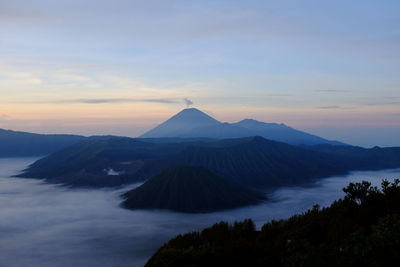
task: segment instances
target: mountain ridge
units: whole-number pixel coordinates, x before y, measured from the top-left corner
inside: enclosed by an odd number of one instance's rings
[[[122,137],[103,137],[88,139],[38,160],[21,173],[19,177],[44,179],[48,182],[80,187],[101,187],[118,186],[143,181],[157,174],[167,167],[179,165],[190,166],[201,166],[208,169],[220,177],[229,181],[249,187],[261,187],[270,188],[287,185],[294,185],[310,181],[319,178],[346,173],[353,170],[374,170],[400,167],[400,148],[384,148],[366,149],[359,147],[323,145],[315,146],[295,146],[266,139],[262,137],[251,137],[216,140],[202,140],[172,143],[163,143],[147,142],[137,139]]]
[[[87,138],[83,136],[78,135],[62,134],[42,134],[32,133],[20,131],[16,131],[4,129],[0,129],[0,157],[20,157],[37,156],[41,156],[52,153],[56,151],[77,143]]]

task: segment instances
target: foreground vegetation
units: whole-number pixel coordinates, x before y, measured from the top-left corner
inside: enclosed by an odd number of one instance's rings
[[[304,214],[294,216],[286,220],[272,221],[264,225],[260,231],[256,230],[253,222],[249,220],[232,224],[221,222],[200,232],[195,232],[178,236],[163,246],[147,263],[147,267],[158,266],[266,266],[398,266],[400,259],[400,180],[396,180],[392,183],[384,180],[380,188],[372,186],[369,182],[355,183],[350,183],[348,187],[343,189],[346,194],[344,198],[336,201],[329,207],[322,208],[315,206]]]

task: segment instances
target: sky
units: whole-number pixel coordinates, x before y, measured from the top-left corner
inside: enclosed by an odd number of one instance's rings
[[[341,0],[331,1],[291,0],[267,1],[243,0],[185,1],[151,0],[142,1],[128,0],[0,0],[0,128],[46,133],[105,134],[137,136],[186,107],[185,98],[220,121],[234,122],[246,118],[283,123],[324,137],[362,146],[400,146],[400,2],[395,0]]]

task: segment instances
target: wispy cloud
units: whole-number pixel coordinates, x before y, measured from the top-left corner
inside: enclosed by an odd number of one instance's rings
[[[334,89],[319,89],[314,91],[317,91],[315,92],[326,93],[346,93],[352,91],[350,90]]]
[[[394,117],[399,117],[400,119],[400,113],[388,113],[384,115],[387,115],[385,116]]]
[[[191,99],[185,98],[183,100],[186,106],[189,107],[192,105],[193,105],[193,101],[189,100]]]
[[[371,106],[390,106],[399,105],[400,107],[400,101],[384,102],[386,101],[378,101],[374,102],[369,102],[364,105]]]
[[[85,104],[96,104],[119,103],[137,103],[142,102],[142,103],[146,102],[151,103],[161,103],[170,104],[181,103],[181,101],[177,99],[161,98],[82,98],[78,99],[69,99],[59,100],[37,101],[33,101],[28,103],[35,104],[73,104],[75,103],[80,104],[78,103]]]
[[[339,106],[322,106],[318,107],[318,109],[343,109],[343,107]]]
[[[8,1],[8,3],[5,3],[5,1],[0,1],[0,20],[11,21],[19,20],[38,19],[43,18],[46,16],[44,12],[38,8],[33,5],[26,3],[28,5],[23,5],[23,3],[19,3],[21,5],[14,3],[18,1]]]
[[[6,114],[0,114],[0,120],[8,120],[11,118]]]
[[[294,94],[268,94],[268,96],[275,97],[287,97],[294,96]]]

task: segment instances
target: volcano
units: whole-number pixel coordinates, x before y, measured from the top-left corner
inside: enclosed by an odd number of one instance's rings
[[[143,138],[150,138],[173,137],[182,137],[186,133],[196,128],[203,127],[208,127],[218,125],[222,123],[203,112],[195,108],[188,108],[181,111],[169,119],[147,132],[140,137]]]
[[[221,122],[215,119],[198,109],[194,108],[189,108],[181,111],[169,119],[139,137],[142,138],[210,138],[215,139],[240,138],[254,136],[260,136],[270,140],[282,142],[294,145],[316,145],[320,144],[341,145],[346,145],[340,142],[328,140],[318,136],[302,131],[293,128],[281,123],[266,123],[251,119],[245,119],[235,123],[231,123]]]

